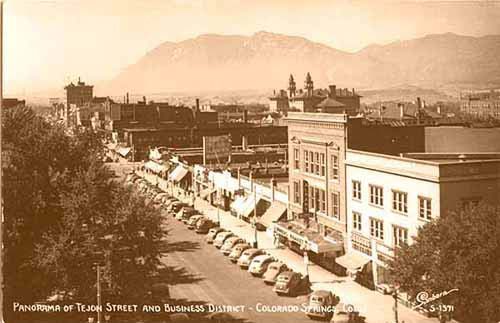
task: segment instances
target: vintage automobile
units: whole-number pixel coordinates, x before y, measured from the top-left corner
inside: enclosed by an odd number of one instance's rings
[[[280,274],[285,271],[290,271],[290,270],[287,266],[287,265],[281,262],[273,262],[268,265],[266,272],[263,275],[264,282],[267,284],[271,285],[275,284],[276,280],[279,275]]]
[[[214,240],[218,233],[225,231],[223,228],[218,227],[214,227],[209,230],[206,237],[206,240],[208,244],[212,244],[214,241]]]
[[[262,276],[265,271],[266,271],[268,266],[273,262],[274,262],[274,258],[272,256],[266,255],[261,255],[252,259],[252,260],[249,266],[248,271],[249,272],[254,276]]]
[[[359,315],[359,312],[355,311],[355,309],[353,305],[342,303],[338,303],[335,308],[335,311],[332,317],[330,322],[339,323],[361,323],[365,322],[365,318]]]
[[[255,248],[251,248],[242,252],[242,253],[237,262],[237,263],[241,268],[246,269],[248,268],[253,258],[257,257],[257,256],[265,254],[266,253],[262,250]]]
[[[195,209],[194,208],[189,206],[184,206],[181,219],[182,223],[183,221],[186,225],[188,221],[192,216],[199,214],[199,212]]]
[[[308,298],[308,305],[306,309],[306,314],[309,318],[313,319],[317,319],[330,320],[336,310],[336,306],[340,301],[339,297],[333,294],[332,292],[323,290],[318,290],[311,293]]]
[[[169,207],[168,210],[172,215],[176,215],[183,207],[187,206],[187,204],[179,201],[175,201],[177,202],[173,202]]]
[[[236,244],[232,249],[229,255],[229,260],[230,258],[231,262],[236,263],[240,257],[242,253],[246,250],[251,248],[251,246],[247,243],[238,243],[240,244]]]
[[[275,284],[273,288],[273,291],[280,295],[295,296],[303,294],[308,293],[311,285],[308,276],[304,277],[300,274],[292,271],[285,271],[278,276]]]
[[[197,222],[195,228],[195,232],[197,233],[204,234],[208,233],[210,229],[216,227],[216,224],[212,221],[210,219],[204,218],[202,218],[198,221]]]
[[[189,230],[194,230],[196,226],[197,222],[203,218],[203,215],[199,214],[197,214],[192,216],[191,216],[187,222],[187,226]]]
[[[232,250],[234,246],[240,243],[245,243],[245,240],[236,236],[234,236],[225,240],[225,241],[220,250],[224,255],[229,255]]]
[[[226,240],[227,239],[234,236],[234,235],[232,232],[228,231],[225,231],[218,233],[217,236],[216,236],[213,243],[216,248],[221,248],[224,243]]]

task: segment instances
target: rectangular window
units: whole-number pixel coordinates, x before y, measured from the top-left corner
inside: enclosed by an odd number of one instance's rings
[[[301,203],[300,198],[300,186],[299,182],[294,182],[294,203],[300,204]]]
[[[332,179],[338,179],[339,177],[339,159],[337,155],[332,155],[331,157],[332,171],[331,175]]]
[[[309,172],[309,152],[306,150],[304,150],[304,170],[306,173]]]
[[[321,176],[325,176],[325,160],[326,160],[324,152],[323,154],[322,152],[320,156],[321,158],[320,162],[321,166]]]
[[[357,212],[352,212],[353,220],[353,229],[356,230],[361,231],[362,229],[361,217],[361,213]]]
[[[310,167],[309,172],[313,174],[314,172],[315,165],[313,164],[315,164],[314,159],[314,153],[311,151],[309,151],[309,153]]]
[[[340,194],[337,192],[335,192],[331,194],[332,200],[332,216],[338,219],[340,219]]]
[[[383,188],[379,186],[371,185],[370,186],[370,203],[375,205],[382,206],[383,206]]]
[[[394,246],[397,247],[401,247],[405,244],[408,244],[408,230],[404,228],[396,226],[393,226],[393,230]]]
[[[384,239],[384,234],[383,221],[378,220],[373,218],[371,218],[370,221],[370,228],[371,236],[382,240]]]
[[[299,149],[295,148],[294,149],[294,169],[300,169],[300,154]]]
[[[326,210],[326,194],[325,190],[320,190],[320,211],[324,213]]]
[[[313,187],[309,187],[309,208],[315,209],[315,188]]]
[[[432,203],[430,198],[420,197],[418,197],[419,203],[419,218],[422,219],[427,220],[431,220],[432,218]]]
[[[320,166],[319,153],[317,152],[314,153],[315,159],[315,169],[314,174],[319,175],[320,173]]]
[[[408,211],[407,203],[408,197],[407,193],[393,190],[392,193],[393,200],[392,207],[393,210],[398,212],[407,213]]]
[[[353,199],[360,200],[361,200],[361,182],[357,181],[352,181],[352,195]]]

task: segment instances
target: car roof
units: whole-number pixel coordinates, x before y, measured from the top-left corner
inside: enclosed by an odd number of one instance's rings
[[[263,261],[269,258],[272,258],[272,256],[266,254],[264,255],[260,255],[254,258],[254,260],[258,260]]]
[[[328,297],[331,293],[331,292],[324,290],[317,290],[312,292],[311,296]]]
[[[235,245],[235,249],[237,247],[249,246],[249,244],[247,243],[239,243]]]
[[[285,271],[281,273],[280,276],[291,277],[295,274],[298,274],[292,271]]]

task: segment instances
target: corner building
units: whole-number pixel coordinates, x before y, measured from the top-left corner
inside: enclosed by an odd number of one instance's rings
[[[289,203],[288,218],[286,222],[278,222],[275,227],[280,240],[291,249],[297,252],[306,252],[310,260],[323,267],[334,272],[342,274],[342,268],[336,264],[335,258],[344,254],[344,238],[346,233],[345,204],[345,171],[344,164],[346,148],[347,124],[347,114],[314,113],[298,113],[290,112],[286,120],[288,127],[289,170]]]

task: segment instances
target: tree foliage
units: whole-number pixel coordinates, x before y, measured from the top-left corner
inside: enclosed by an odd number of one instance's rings
[[[401,289],[408,292],[411,297],[415,297],[419,292],[426,292],[430,295],[454,289],[459,289],[435,302],[454,306],[455,317],[464,322],[499,322],[500,315],[500,207],[481,204],[476,207],[458,210],[450,213],[422,227],[412,245],[401,248],[397,253],[394,262],[389,266],[396,283],[400,285]]]
[[[102,280],[103,294],[111,299],[132,301],[147,295],[150,284],[158,269],[159,263],[158,245],[161,239],[160,218],[151,206],[145,204],[144,196],[122,186],[103,162],[101,137],[90,131],[77,129],[70,133],[63,126],[51,123],[28,108],[3,110],[3,157],[3,190],[5,225],[4,246],[4,274],[5,278],[4,295],[5,308],[12,308],[12,301],[28,303],[43,300],[57,291],[71,292],[76,301],[95,303],[96,263],[102,266]]]

